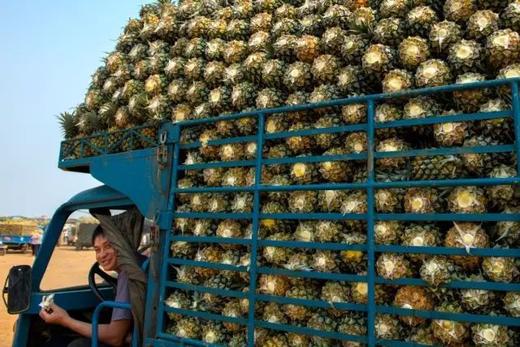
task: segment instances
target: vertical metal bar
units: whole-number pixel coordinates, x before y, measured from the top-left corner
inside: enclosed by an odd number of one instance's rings
[[[172,230],[171,227],[165,230],[165,235],[161,235],[160,242],[162,249],[162,265],[160,277],[159,292],[158,314],[157,329],[157,334],[161,333],[164,329],[164,303],[166,291],[166,285],[169,265],[166,259],[169,258],[169,254]],[[178,143],[174,143],[173,157],[172,164],[171,174],[170,189],[176,188],[177,184],[178,166],[180,150],[180,146]],[[170,194],[168,201],[168,210],[172,212],[175,208],[175,194]],[[171,226],[172,221],[170,221]]]
[[[248,322],[248,333],[247,338],[249,347],[254,347],[255,317],[256,295],[257,265],[258,237],[259,224],[260,206],[260,192],[259,188],[261,184],[262,170],[262,161],[264,134],[265,113],[258,113],[258,120],[257,139],[256,158],[255,173],[254,194],[253,217],[253,223],[251,239],[251,250],[250,263],[249,280],[250,282],[248,296],[249,303]]]
[[[520,154],[520,101],[518,81],[514,80],[511,84],[512,94],[512,110],[514,122],[515,132],[515,144],[517,160],[517,175],[520,175],[520,162],[519,158]]]
[[[367,179],[367,205],[368,209],[367,214],[367,246],[368,268],[368,305],[367,309],[368,337],[368,346],[373,347],[376,345],[375,326],[376,307],[375,296],[375,253],[374,230],[375,209],[374,205],[374,186],[375,176],[374,172],[375,168],[374,155],[375,121],[375,101],[369,98],[367,105],[368,132],[367,135],[368,140]]]

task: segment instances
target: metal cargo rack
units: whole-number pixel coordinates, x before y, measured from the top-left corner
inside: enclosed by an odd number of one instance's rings
[[[481,214],[441,213],[377,213],[375,207],[375,190],[385,188],[517,185],[520,181],[520,176],[504,178],[465,178],[449,180],[401,181],[382,182],[377,180],[375,173],[376,160],[382,158],[455,155],[470,153],[520,153],[520,111],[519,78],[412,90],[394,94],[379,94],[347,98],[312,104],[257,110],[228,116],[164,124],[160,131],[172,151],[170,190],[167,209],[172,218],[162,246],[163,261],[159,286],[160,296],[156,336],[167,344],[207,346],[204,342],[177,337],[167,332],[167,312],[206,320],[234,323],[247,327],[248,346],[253,346],[255,328],[260,328],[364,343],[369,346],[420,346],[412,342],[377,339],[375,328],[376,314],[385,314],[513,326],[520,327],[520,318],[512,317],[416,310],[376,304],[375,293],[376,284],[426,286],[426,282],[418,278],[385,279],[375,274],[376,253],[405,253],[436,255],[469,255],[464,248],[418,247],[395,245],[377,245],[374,238],[375,221],[427,221],[431,222],[452,221],[520,221],[520,213],[485,213]],[[350,335],[258,320],[255,316],[255,303],[260,301],[299,305],[316,308],[332,308],[331,303],[320,300],[307,300],[267,295],[257,293],[257,277],[262,274],[269,274],[303,278],[352,282],[365,282],[368,286],[368,304],[342,303],[334,304],[335,309],[363,312],[367,320],[367,336]],[[471,147],[457,147],[411,150],[399,152],[376,152],[375,147],[375,131],[381,129],[431,125],[449,122],[467,122],[511,117],[514,121],[515,144]],[[379,123],[375,122],[375,110],[378,103],[397,99],[483,88],[510,88],[511,109],[497,112],[447,115]],[[330,250],[349,250],[366,252],[368,262],[366,275],[309,271],[296,271],[257,265],[259,248],[266,246]],[[311,190],[362,190],[366,191],[368,211],[360,214],[324,213],[297,213],[263,214],[261,210],[261,193],[279,191],[307,191]],[[352,244],[263,240],[258,236],[261,219],[292,220],[358,220],[367,222],[367,244]],[[319,162],[336,160],[364,160],[368,173],[366,183],[332,183],[280,186],[263,185],[261,179],[263,165]],[[367,152],[356,154],[263,159],[263,148],[266,141],[297,136],[309,136],[327,133],[343,133],[355,131],[366,132],[368,143]],[[269,115],[343,106],[350,104],[366,104],[367,123],[336,127],[272,133],[265,133],[265,120]],[[249,312],[247,317],[229,317],[209,312],[169,307],[164,302],[171,289],[212,294],[227,297],[249,299]],[[176,212],[176,195],[182,193],[232,193],[247,192],[253,194],[253,208],[251,213]],[[170,257],[170,243],[180,241],[198,244],[235,244],[249,247],[251,255],[249,267],[204,262]],[[249,288],[248,292],[211,288],[177,282],[168,272],[173,264],[249,273]],[[174,218],[207,219],[242,219],[251,221],[253,226],[251,239],[188,236],[171,232]],[[218,167],[250,167],[255,169],[255,180],[253,186],[177,188],[178,177],[184,170],[200,170]],[[257,121],[257,135],[213,140],[203,144],[199,142],[180,144],[180,135],[187,127],[207,125],[224,120],[236,120],[244,117],[255,117]],[[256,158],[252,160],[201,163],[186,165],[180,163],[181,151],[206,145],[213,146],[246,142],[257,142]],[[472,288],[496,291],[520,291],[520,283],[482,282],[454,280],[442,286],[446,288],[468,289]],[[485,257],[520,257],[520,249],[498,248],[471,248],[471,255]],[[520,174],[520,160],[516,161],[516,172]],[[61,151],[60,161],[68,161]]]

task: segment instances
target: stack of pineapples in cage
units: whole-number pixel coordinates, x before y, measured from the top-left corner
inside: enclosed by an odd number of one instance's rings
[[[130,20],[113,51],[94,75],[84,103],[60,118],[67,139],[73,140],[110,130],[107,140],[118,151],[132,150],[143,145],[121,140],[114,130],[166,121],[178,122],[256,109],[321,101],[349,96],[520,76],[520,2],[507,0],[391,0],[251,1],[185,0],[177,6],[165,1],[142,7],[140,18]],[[430,284],[429,288],[377,286],[377,302],[408,308],[520,316],[518,294],[472,290],[442,289],[442,284],[457,278],[509,282],[517,280],[516,263],[510,258],[377,254],[377,274],[385,279],[418,276]],[[424,213],[443,212],[466,213],[519,213],[518,194],[513,186],[485,187],[382,189],[376,191],[376,209],[382,213]],[[376,243],[412,246],[440,246],[466,248],[518,247],[520,232],[518,222],[461,223],[419,223],[380,221],[375,224]],[[376,150],[380,152],[425,148],[497,145],[514,143],[513,123],[509,118],[376,130]],[[470,153],[428,157],[381,158],[376,161],[378,181],[427,180],[473,177],[516,177],[516,160],[511,153]],[[510,88],[502,87],[440,94],[380,102],[376,109],[376,122],[383,122],[462,113],[503,111],[511,109]],[[472,343],[483,346],[515,344],[512,328],[380,315],[376,321],[379,338],[457,345]],[[257,132],[257,119],[248,117],[233,121],[219,121],[209,125],[186,128],[182,134],[182,142],[200,141],[201,147],[183,153],[185,165],[203,162],[249,160],[256,158],[256,142],[213,146],[207,142],[219,138],[253,135]],[[325,251],[264,247],[258,252],[259,264],[295,270],[367,274],[366,254],[358,251]],[[364,213],[368,208],[364,191],[300,191],[289,193],[270,192],[262,195],[262,213],[298,212]],[[365,162],[355,160],[265,165],[261,174],[263,184],[273,185],[350,182],[364,182],[367,177]],[[267,239],[365,244],[366,224],[358,220],[293,222],[267,218],[261,222],[260,237]],[[351,334],[365,334],[364,315],[334,309],[318,310],[298,306],[257,303],[256,314],[259,319]],[[367,142],[364,131],[270,140],[263,145],[262,154],[266,159],[311,155],[346,155],[366,152]],[[367,296],[365,283],[337,283],[261,275],[256,286],[260,293],[364,304]],[[265,124],[266,133],[366,123],[366,106],[358,104],[267,116]],[[179,194],[179,211],[251,212],[253,197],[250,193],[230,194]],[[255,184],[255,169],[234,167],[186,171],[179,181],[179,187],[204,186],[243,186]],[[184,243],[173,243],[172,256],[248,267],[250,256],[248,248],[234,245],[194,246]],[[209,342],[226,338],[231,346],[243,344],[243,328],[231,323],[201,325],[193,318],[173,316],[171,331],[178,336],[201,338]],[[248,301],[175,291],[167,303],[173,307],[213,311],[231,317],[247,317]],[[214,287],[244,290],[249,279],[247,274],[182,267],[173,270],[177,281]],[[176,233],[230,237],[250,237],[252,225],[237,220],[209,221],[176,219]],[[331,341],[288,334],[268,334],[258,329],[257,344],[269,346],[298,345],[327,345]]]

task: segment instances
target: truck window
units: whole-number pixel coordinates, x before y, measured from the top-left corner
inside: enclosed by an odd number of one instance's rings
[[[91,239],[92,233],[97,225],[97,221],[87,213],[74,213],[68,220],[63,229],[57,244],[54,249],[40,286],[40,290],[48,291],[88,285],[88,272],[96,260],[94,251],[91,245]]]

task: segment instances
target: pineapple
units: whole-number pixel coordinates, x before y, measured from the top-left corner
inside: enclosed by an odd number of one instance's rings
[[[359,153],[366,152],[367,150],[368,143],[366,133],[362,132],[354,132],[349,134],[348,134],[345,139],[345,146],[348,153]]]
[[[181,57],[176,57],[174,58],[173,58],[168,61],[164,70],[165,75],[170,78],[180,78],[184,76],[184,65],[185,67],[187,60]]]
[[[286,70],[283,78],[283,82],[286,88],[291,91],[306,90],[311,86],[312,80],[311,66],[309,64],[302,62],[297,62],[288,66]]]
[[[486,46],[488,61],[491,66],[496,69],[500,69],[517,62],[520,55],[520,34],[509,29],[505,29],[492,33],[487,39]]]
[[[265,219],[265,218],[260,221],[260,225],[262,229],[266,231],[270,234],[281,232],[286,228],[286,224],[283,220],[277,219]],[[268,202],[262,205],[262,214],[277,214],[287,212],[285,206],[277,202]]]
[[[290,211],[294,213],[309,213],[313,211],[315,206],[317,202],[317,193],[314,191],[295,191],[289,193],[288,206]]]
[[[341,259],[348,269],[349,269],[354,273],[358,273],[366,271],[366,264],[367,258],[365,254],[361,251],[353,250],[347,250],[339,252]],[[367,238],[365,234],[361,233],[361,230],[357,231],[353,230],[350,234],[343,234],[343,243],[348,244],[365,244]]]
[[[504,304],[504,308],[511,316],[515,317],[519,317],[520,315],[520,293],[516,292],[507,292],[503,299]]]
[[[216,344],[221,343],[225,341],[225,334],[224,329],[221,323],[212,323],[212,322],[208,324],[203,326],[202,331],[202,341],[209,344]]]
[[[345,36],[343,40],[343,44],[341,48],[341,55],[345,61],[349,64],[356,65],[360,65],[362,57],[365,51],[369,44],[368,39],[363,35],[357,34]]]
[[[336,330],[337,322],[325,314],[321,312],[316,312],[311,316],[307,322],[307,328],[309,328],[321,331],[327,331],[332,332]],[[329,345],[330,342],[327,339],[315,336],[312,336],[311,339],[316,345]]]
[[[191,259],[195,254],[195,248],[190,244],[186,242],[179,241],[177,242],[173,242],[170,247],[172,257],[178,258]],[[180,230],[183,226],[182,223],[179,227]],[[179,225],[182,222],[183,221],[179,221]],[[193,223],[187,223],[188,225]]]
[[[182,318],[176,322],[174,329],[174,334],[179,337],[184,338],[195,339],[199,339],[201,336],[201,327],[200,323],[197,319],[193,318]]]
[[[379,80],[382,76],[392,69],[394,64],[396,54],[394,50],[387,46],[380,44],[371,44],[366,50],[362,58],[362,66],[366,77],[374,80],[370,83],[374,85],[379,85],[380,81]]]
[[[472,332],[472,339],[476,346],[489,347],[508,346],[512,339],[511,332],[507,326],[496,325],[480,323],[472,326],[471,328]]]
[[[211,220],[200,219],[202,220],[197,220],[193,223],[193,227],[190,231],[192,232],[194,236],[200,236],[198,237],[207,236],[211,236],[215,234],[216,227],[214,223],[213,224]]]
[[[184,66],[184,71],[183,73],[186,78],[190,81],[198,81],[202,79],[204,72],[204,65],[205,63],[203,59],[199,58],[192,58],[188,60],[187,60],[185,65]]]
[[[406,17],[406,22],[409,34],[413,36],[425,36],[429,34],[431,29],[432,25],[438,22],[438,18],[436,13],[431,7],[427,6],[417,6],[409,11]]]
[[[318,242],[339,242],[340,239],[344,231],[343,227],[340,223],[329,221],[318,221],[315,226],[315,240]]]
[[[404,141],[395,137],[380,141],[377,145],[375,149],[379,152],[387,152],[404,151],[409,149],[409,145]],[[377,159],[376,163],[379,168],[388,171],[395,171],[403,168],[406,166],[408,159],[405,157],[389,157],[387,158],[383,158]]]
[[[520,2],[513,1],[506,7],[500,15],[500,19],[504,26],[504,27],[509,28],[517,32],[520,32]],[[496,19],[495,25],[496,24],[498,17],[494,12],[487,11],[493,13],[496,17],[493,18]],[[497,28],[495,26],[494,31],[497,31]]]
[[[457,43],[453,45],[449,48],[448,61],[453,71],[462,72],[472,72],[478,70],[482,67],[483,53],[483,49],[480,44],[475,41],[469,40],[462,40]],[[458,84],[462,82],[457,81]]]
[[[347,124],[357,124],[366,122],[367,116],[366,104],[350,104],[348,105],[342,106],[342,117],[343,121]]]
[[[504,282],[508,283],[513,281],[518,275],[518,270],[516,266],[513,258],[497,257],[485,257],[482,263],[482,268],[485,276],[490,280],[496,282]]]
[[[253,203],[253,197],[251,194],[245,193],[237,193],[239,194],[235,194],[233,199],[231,203],[231,211],[235,213],[243,213],[250,212],[252,211]]]
[[[284,265],[292,254],[293,254],[293,250],[283,247],[274,247],[268,246],[263,248],[262,254],[264,258],[268,263],[276,265]],[[283,233],[277,233],[270,236],[265,239],[269,240],[284,241],[288,241],[292,240],[292,236],[289,234],[281,232]]]
[[[288,290],[285,295],[289,298],[307,300],[316,300],[318,294],[311,284],[304,280],[300,280]],[[287,314],[290,319],[296,321],[303,322],[307,320],[311,314],[311,311],[308,307],[291,304],[287,304],[282,307]]]
[[[404,197],[404,208],[405,212],[410,213],[433,213],[439,209],[439,200],[438,195],[436,189],[432,188],[408,188]]]
[[[260,83],[262,76],[262,70],[263,66],[268,59],[268,55],[263,52],[257,52],[251,54],[244,60],[243,65],[248,76],[250,80],[256,83]]]
[[[472,16],[476,9],[476,1],[472,0],[446,0],[446,1],[443,7],[444,17],[448,20],[460,23],[464,23]]]
[[[433,224],[410,224],[404,228],[404,232],[398,234],[401,238],[401,243],[403,246],[422,247],[432,247],[436,246],[440,244],[440,233],[438,228]],[[426,259],[426,255],[416,254],[410,254],[409,259],[414,262],[420,262]],[[389,223],[398,223],[396,222],[386,222]]]
[[[297,59],[301,62],[307,63],[311,64],[320,54],[320,40],[318,37],[310,35],[303,35],[295,41],[294,49],[294,53]]]
[[[204,262],[216,263],[220,263],[223,251],[219,246],[209,246],[199,249],[197,252],[194,259],[195,261]],[[195,272],[200,278],[208,280],[213,276],[218,275],[218,270],[211,269],[207,268],[198,267],[195,268]]]
[[[296,163],[291,166],[290,170],[290,174],[291,178],[295,183],[300,184],[309,184],[315,182],[317,177],[318,171],[314,164],[306,163]]]
[[[338,332],[349,335],[366,335],[367,332],[366,321],[364,317],[356,314],[348,314],[340,320],[338,324]],[[362,343],[344,340],[340,343],[342,347],[362,347]]]
[[[374,41],[378,43],[392,47],[397,47],[401,41],[406,32],[405,22],[402,19],[394,17],[381,19],[377,24],[374,30]]]
[[[328,133],[322,133],[324,134],[319,134],[315,136],[316,143],[321,149],[326,150],[330,149],[334,145],[336,145],[339,139],[339,135],[332,133],[326,134]],[[315,124],[315,128],[333,128],[341,125],[341,121],[338,115],[333,114],[331,115],[326,115],[318,119]],[[339,154],[344,154],[337,151],[335,151]]]
[[[512,120],[509,118],[497,118],[499,119],[485,120],[481,121],[478,125],[479,131],[483,136],[489,137],[495,140],[500,142],[507,141],[512,142],[514,137],[514,133],[513,129]],[[479,111],[482,112],[495,112],[507,110],[510,108],[503,100],[499,99],[490,99],[485,103],[481,105]]]
[[[256,339],[256,344],[260,347],[281,347],[288,346],[288,341],[285,335],[281,334],[268,334],[270,335],[265,337],[265,340],[261,340],[261,343],[258,342],[258,339]]]
[[[272,24],[273,17],[271,13],[265,12],[261,12],[252,17],[250,21],[250,30],[253,34],[254,33],[261,31],[267,31],[271,28]]]
[[[331,273],[332,272],[338,272],[339,260],[337,253],[331,251],[327,251],[317,250],[312,257],[311,262],[311,268],[315,270],[315,271]]]
[[[403,332],[403,328],[400,323],[398,319],[390,315],[384,314],[380,314],[376,316],[375,324],[376,336],[379,339],[399,340]]]
[[[241,317],[243,312],[242,312],[239,301],[234,299],[231,299],[225,304],[222,310],[222,315],[224,316],[236,318],[240,318]],[[237,332],[241,329],[240,325],[232,323],[226,322],[223,323],[223,324],[227,331],[231,333],[235,333]]]
[[[75,138],[79,135],[79,130],[77,122],[77,118],[75,113],[63,112],[58,117],[58,121],[62,130],[64,136],[66,140],[71,140]],[[66,145],[63,148],[64,152],[62,157],[66,158],[73,155],[74,151],[74,147],[77,141],[68,141]]]
[[[328,27],[339,27],[345,30],[349,29],[348,28],[349,22],[351,15],[351,13],[348,7],[343,5],[338,4],[334,4],[328,7],[323,16],[324,25]]]
[[[311,338],[311,336],[294,333],[287,333],[287,339],[290,347],[304,347],[309,346]]]
[[[273,52],[276,57],[287,62],[291,62],[294,57],[294,50],[296,46],[298,39],[295,35],[282,35],[274,41],[273,46]]]
[[[467,23],[467,36],[472,39],[477,40],[484,40],[493,33],[499,30],[499,15],[489,10],[480,10],[472,14]]]
[[[351,293],[352,299],[355,303],[364,304],[368,304],[368,284],[364,282],[351,282]],[[376,285],[375,291],[375,295],[376,303],[382,304],[388,301],[388,294],[384,286]]]
[[[238,221],[234,220],[225,220],[221,222],[220,222],[216,230],[216,234],[218,237],[227,238],[242,238],[243,236],[242,226],[241,225]]]
[[[382,82],[382,89],[383,93],[394,93],[403,91],[409,89],[413,88],[413,77],[408,71],[399,69],[395,69],[388,72],[385,76]]]
[[[324,161],[319,164],[319,169],[321,176],[325,181],[334,182],[347,182],[352,175],[352,171],[347,161],[343,161],[335,160],[333,161]],[[341,148],[334,148],[323,153],[324,156],[330,156],[341,155],[345,154],[345,150]]]
[[[434,139],[439,145],[444,147],[462,145],[468,134],[470,129],[471,123],[465,122],[447,122],[445,123],[438,123],[433,126]],[[454,111],[449,111],[442,114],[442,115],[447,116],[451,115],[455,113]]]
[[[464,307],[468,310],[475,312],[483,311],[493,303],[495,299],[495,295],[494,292],[480,289],[462,289],[460,295],[461,302]],[[471,276],[471,281],[478,281],[482,282],[485,279],[480,275],[475,276]]]
[[[288,278],[284,276],[266,275],[263,274],[259,276],[259,283],[258,290],[262,293],[268,294],[269,295],[284,296],[286,292],[290,289],[290,283]]]
[[[206,49],[205,54],[206,58],[210,61],[218,61],[222,60],[225,48],[225,41],[219,38],[215,38],[215,39],[208,41],[206,45]]]
[[[462,155],[462,157],[466,170],[475,175],[480,176],[488,176],[494,168],[502,165],[503,156],[498,153],[466,153]],[[498,143],[492,139],[480,136],[475,136],[464,141],[464,147],[473,147],[482,146],[497,145]]]
[[[432,328],[434,336],[444,344],[449,345],[464,344],[469,336],[469,326],[467,323],[447,320],[432,320]],[[451,302],[445,302],[435,308],[436,311],[456,313],[462,313],[462,308],[457,303]]]
[[[284,35],[296,35],[299,31],[299,22],[294,19],[286,18],[282,18],[274,23],[271,29],[271,33],[274,38],[278,38]]]
[[[248,182],[248,172],[247,168],[239,167],[234,167],[236,168],[231,168],[227,170],[222,179],[221,186],[228,186],[232,187],[237,186],[244,186],[251,185],[252,182]]]
[[[489,200],[493,205],[498,206],[506,206],[514,199],[515,191],[515,186],[511,185],[500,185],[498,186],[490,186],[485,188]],[[492,169],[490,173],[490,178],[498,178],[517,177],[517,171],[512,167],[501,165]]]
[[[233,281],[228,277],[223,274],[215,274],[210,277],[203,283],[204,287],[221,289],[228,290],[232,289],[233,285]],[[224,298],[223,297],[208,293],[203,293],[202,298],[203,302],[210,308],[213,310],[220,310],[220,308],[223,303]]]
[[[226,36],[228,40],[246,40],[249,34],[249,25],[248,21],[240,19],[233,19],[229,21],[229,22],[226,29]]]
[[[459,41],[462,37],[462,30],[459,25],[452,21],[445,20],[432,25],[429,35],[429,42],[431,46],[432,50],[440,54],[446,53],[447,49],[452,45]]]
[[[376,268],[378,275],[379,275],[386,279],[393,280],[401,278],[410,277],[412,274],[412,270],[410,264],[406,258],[402,255],[392,254],[387,254],[385,253],[380,255],[376,263]]]
[[[362,6],[356,9],[352,12],[352,19],[349,26],[351,30],[355,32],[368,33],[372,32],[375,26],[376,22],[376,11],[369,7]]]
[[[261,74],[262,82],[269,87],[274,88],[280,87],[283,82],[283,78],[287,67],[283,61],[276,59],[269,59],[264,63],[262,67]]]
[[[403,231],[403,226],[401,222],[395,221],[379,221],[375,223],[374,230],[374,235],[376,244],[395,244],[399,238]]]
[[[398,289],[394,299],[394,306],[407,309],[424,310],[432,310],[434,305],[433,299],[423,287],[405,286]],[[424,322],[426,319],[417,317],[410,316],[401,316],[400,318],[402,322],[403,322],[409,326],[416,326]]]
[[[455,270],[454,266],[448,258],[441,256],[431,256],[433,257],[426,258],[421,266],[420,270],[420,277],[430,285],[434,288],[438,287],[443,284],[448,283],[452,278],[453,274]]]
[[[204,71],[204,80],[210,87],[215,88],[219,86],[224,75],[226,67],[224,63],[217,61],[209,61],[206,65]]]
[[[409,12],[410,8],[410,1],[402,0],[382,0],[377,2],[376,7],[379,6],[379,14],[382,18],[399,17],[404,17]]]
[[[489,247],[489,238],[485,230],[480,225],[473,223],[454,223],[454,227],[450,228],[447,232],[444,242],[445,247],[454,247],[459,248],[464,247],[469,255],[471,248],[485,248]],[[476,269],[480,264],[481,260],[479,257],[461,256],[454,256],[450,258],[454,261],[453,262],[462,267],[469,270]]]
[[[412,70],[418,67],[422,63],[428,60],[431,55],[427,40],[417,36],[413,36],[404,39],[400,42],[399,47],[398,53],[401,65],[406,68]]]
[[[188,297],[182,292],[178,291],[171,293],[165,301],[165,305],[172,308],[183,309],[189,309],[192,303]],[[168,312],[168,317],[172,320],[177,321],[182,319],[182,315],[171,312]]]
[[[421,63],[417,69],[415,76],[415,82],[418,87],[432,87],[444,85],[450,83],[452,79],[450,68],[448,66],[444,61],[437,59],[431,59]]]
[[[486,212],[487,199],[482,188],[477,187],[473,186],[468,186],[466,187],[457,187],[452,190],[448,198],[448,208],[450,212],[457,213],[482,213]]]
[[[271,302],[263,306],[262,320],[271,323],[286,324],[287,322],[287,318],[285,314],[281,309],[281,308],[277,303]]]
[[[255,89],[254,85],[249,82],[243,82],[235,85],[233,87],[231,95],[231,102],[235,109],[239,110],[253,106],[256,96]]]
[[[462,159],[457,156],[449,155],[447,156],[419,157],[415,157],[412,161],[411,165],[412,177],[415,180],[424,180],[447,179],[454,179],[462,177],[464,173],[464,163]]]
[[[315,242],[316,228],[316,223],[312,221],[307,221],[305,222],[299,222],[299,223],[294,232],[294,237],[296,241],[307,242]]]
[[[284,98],[280,91],[276,89],[272,88],[266,88],[259,91],[257,95],[255,103],[256,103],[256,107],[260,109],[265,108],[272,108],[277,107],[282,105]]]
[[[397,212],[402,210],[403,195],[403,191],[399,189],[378,189],[375,193],[375,203],[376,211],[384,213],[392,213]]]
[[[364,74],[360,66],[347,66],[342,68],[337,75],[337,81],[336,83],[339,90],[346,96],[362,94],[368,87],[365,80]],[[345,105],[344,108],[350,106],[355,106],[353,105]]]
[[[299,20],[300,31],[302,35],[311,35],[320,36],[323,32],[323,21],[321,15],[311,14],[303,15]]]
[[[337,55],[341,55],[341,49],[344,43],[346,32],[340,27],[336,26],[334,27],[330,27],[325,30],[321,37],[321,45],[324,51]]]

